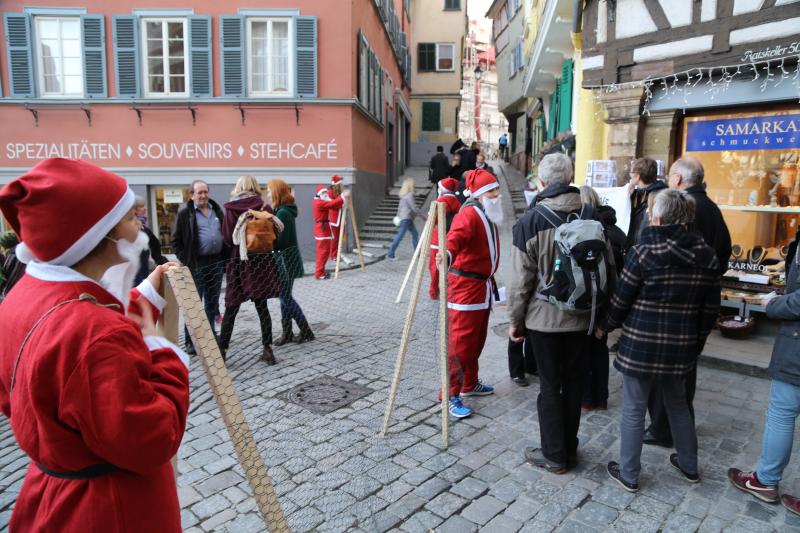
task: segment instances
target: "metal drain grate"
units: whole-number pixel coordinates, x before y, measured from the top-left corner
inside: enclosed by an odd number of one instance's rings
[[[315,413],[326,414],[348,405],[357,400],[373,392],[370,388],[329,376],[320,376],[276,396],[283,400],[300,406]]]

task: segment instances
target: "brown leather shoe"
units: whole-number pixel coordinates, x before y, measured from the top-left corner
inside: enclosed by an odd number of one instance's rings
[[[277,362],[275,358],[271,346],[264,346],[263,352],[261,356],[261,360],[265,362],[271,366],[276,364]]]

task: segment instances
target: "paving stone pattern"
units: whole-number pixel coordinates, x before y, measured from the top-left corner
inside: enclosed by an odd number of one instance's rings
[[[668,464],[669,451],[645,446],[639,494],[628,494],[606,476],[605,463],[617,458],[621,376],[611,369],[609,411],[583,413],[578,468],[558,477],[524,464],[523,447],[538,445],[537,382],[520,389],[507,376],[506,340],[491,332],[481,359],[481,378],[497,387],[494,396],[464,399],[477,413],[470,419],[450,423],[451,447],[442,450],[438,401],[437,306],[428,300],[426,279],[388,437],[379,434],[408,301],[396,306],[393,301],[412,252],[409,239],[398,249],[399,262],[376,262],[365,274],[356,270],[343,273],[339,281],[298,280],[294,293],[318,331],[316,342],[275,348],[278,365],[269,367],[258,361],[260,334],[252,305],[242,306],[227,364],[292,531],[512,532],[589,531],[800,531],[800,519],[780,508],[759,502],[733,488],[725,478],[728,466],[751,467],[757,462],[770,382],[714,369],[700,368],[696,404],[702,483],[690,486]],[[194,361],[190,372],[192,399],[187,429],[179,454],[179,493],[184,531],[194,533],[209,531],[258,532],[265,530],[198,361]],[[279,398],[293,387],[324,375],[365,386],[373,392],[329,414],[316,414]],[[0,530],[5,530],[29,461],[16,445],[6,419],[0,420]],[[800,493],[799,462],[796,452],[786,472],[783,490]],[[507,320],[501,306],[493,314],[490,326],[497,327]],[[279,325],[277,301],[270,302],[274,325]],[[503,248],[510,246],[509,227],[503,233]]]

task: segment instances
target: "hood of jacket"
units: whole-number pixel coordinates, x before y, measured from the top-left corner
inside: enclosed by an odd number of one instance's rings
[[[278,210],[279,211],[284,210],[290,213],[292,217],[293,218],[297,218],[298,213],[298,209],[296,205],[294,204],[284,204],[275,209],[277,215]]]
[[[240,197],[224,204],[226,212],[230,212],[237,218],[243,213],[250,209],[260,210],[264,204],[263,199],[257,195],[249,195]]]
[[[650,226],[642,230],[640,241],[636,246],[640,251],[640,265],[643,270],[651,270],[669,268],[697,268],[718,269],[718,262],[714,250],[706,244],[703,238],[699,233],[687,230],[685,226],[681,224]]]

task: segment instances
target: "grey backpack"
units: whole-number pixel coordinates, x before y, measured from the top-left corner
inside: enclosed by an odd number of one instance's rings
[[[592,219],[592,207],[588,205],[583,206],[579,215],[569,214],[565,222],[555,211],[543,204],[537,204],[535,208],[555,229],[554,242],[554,264],[551,281],[537,293],[537,298],[548,302],[569,313],[591,313],[589,333],[594,329],[596,311],[608,298],[608,268],[604,227],[600,222]]]

